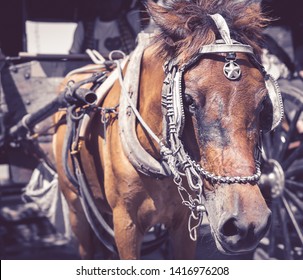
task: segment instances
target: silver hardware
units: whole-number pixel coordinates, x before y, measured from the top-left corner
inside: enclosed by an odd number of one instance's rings
[[[237,80],[241,75],[241,70],[239,65],[233,60],[229,60],[224,64],[223,71],[224,75],[230,80]]]

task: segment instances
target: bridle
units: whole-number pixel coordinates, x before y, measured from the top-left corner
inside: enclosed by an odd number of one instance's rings
[[[166,145],[162,144],[160,151],[164,159],[167,163],[173,175],[175,184],[177,185],[183,204],[190,208],[191,213],[188,224],[190,235],[193,240],[196,240],[196,228],[201,224],[203,214],[206,210],[202,201],[203,183],[202,178],[208,181],[212,184],[233,184],[237,183],[244,184],[256,184],[261,176],[261,146],[259,141],[255,149],[255,173],[248,176],[224,176],[212,173],[208,171],[190,157],[185,149],[181,139],[185,122],[185,117],[183,101],[183,92],[182,85],[184,77],[184,73],[191,67],[192,67],[202,59],[203,55],[210,53],[226,53],[226,61],[223,70],[227,78],[231,80],[237,79],[241,73],[240,67],[236,64],[236,56],[235,52],[244,52],[253,55],[252,49],[249,45],[245,45],[238,43],[226,44],[220,40],[214,44],[203,46],[195,57],[188,62],[179,67],[177,61],[173,60],[167,62],[164,66],[166,77],[163,84],[162,97],[162,102],[164,118],[164,136],[166,133]],[[183,187],[182,176],[186,177],[188,185],[191,190],[195,194],[195,198]],[[232,64],[232,69],[238,69],[230,78],[230,72],[226,71],[226,66]]]
[[[259,181],[261,174],[261,131],[260,137],[255,149],[255,170],[254,174],[247,176],[224,176],[212,173],[208,171],[190,157],[185,149],[181,139],[185,122],[185,118],[183,102],[183,92],[182,85],[184,77],[184,73],[199,62],[205,54],[225,53],[225,63],[222,71],[228,80],[237,80],[241,75],[241,70],[239,66],[236,62],[236,53],[245,53],[249,55],[252,61],[261,72],[265,75],[265,71],[255,56],[251,46],[240,43],[230,39],[229,32],[225,21],[219,14],[211,15],[217,25],[220,25],[219,30],[221,34],[222,40],[217,40],[214,44],[202,46],[195,56],[180,67],[177,61],[173,59],[167,62],[164,66],[166,77],[163,84],[162,95],[162,102],[164,118],[164,133],[167,145],[161,144],[161,153],[164,159],[168,164],[173,176],[184,205],[188,206],[191,212],[188,224],[190,235],[193,240],[196,240],[196,228],[201,224],[203,214],[206,210],[202,201],[203,183],[202,178],[213,184],[255,184]],[[188,185],[192,192],[196,194],[195,198],[183,187],[182,180],[182,176],[186,177]]]
[[[131,108],[138,120],[151,137],[160,145],[160,153],[164,162],[166,162],[170,170],[183,203],[191,211],[188,222],[188,227],[191,239],[196,240],[197,236],[197,228],[202,223],[203,213],[207,211],[202,200],[203,196],[203,182],[202,178],[213,184],[255,184],[259,181],[261,174],[261,130],[258,143],[255,148],[254,159],[255,157],[255,170],[254,174],[246,176],[225,176],[213,173],[207,170],[189,156],[185,149],[181,139],[185,122],[185,117],[183,101],[183,91],[182,86],[184,78],[184,73],[199,62],[207,54],[226,54],[225,59],[226,61],[222,70],[227,79],[232,81],[240,78],[241,74],[241,70],[236,61],[236,53],[244,53],[248,55],[251,61],[261,72],[264,76],[267,76],[266,72],[261,64],[255,56],[252,47],[230,39],[229,29],[223,17],[219,14],[209,15],[214,21],[218,29],[222,39],[218,40],[213,44],[202,46],[195,56],[185,63],[180,66],[178,59],[171,59],[164,64],[165,79],[163,83],[162,94],[163,124],[163,139],[159,139],[142,118],[140,114],[131,101],[128,95],[128,92],[123,83],[121,70],[119,76],[122,92],[126,97]],[[183,178],[185,176],[190,190],[183,186]]]
[[[188,69],[192,67],[201,59],[204,54],[215,53],[226,53],[226,62],[223,68],[224,73],[228,79],[233,80],[237,79],[241,74],[241,70],[236,61],[236,56],[235,52],[241,52],[253,55],[252,47],[233,41],[234,43],[230,45],[225,44],[219,39],[215,44],[203,46],[195,57],[188,62],[179,67],[177,62],[173,60],[167,62],[164,66],[166,77],[164,81],[162,93],[162,103],[165,120],[164,121],[164,135],[166,134],[167,143],[170,143],[170,149],[172,150],[172,154],[176,155],[184,149],[181,139],[185,122],[185,118],[183,102],[183,94],[182,83],[184,78],[184,74]],[[182,163],[185,159],[189,161],[196,171],[204,178],[212,183],[223,183],[227,184],[240,183],[244,184],[249,183],[253,184],[257,182],[261,175],[260,167],[261,151],[261,145],[258,143],[255,154],[255,158],[256,170],[254,174],[250,176],[223,176],[214,174],[206,170],[193,160],[192,160],[186,152],[180,159],[183,158]],[[230,76],[230,72],[225,68],[232,64],[234,69],[238,70],[237,73]]]

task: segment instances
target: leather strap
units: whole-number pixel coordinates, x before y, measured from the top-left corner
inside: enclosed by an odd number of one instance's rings
[[[218,53],[235,52],[235,53],[239,52],[251,54],[254,54],[252,47],[248,45],[238,44],[213,44],[209,45],[206,45],[201,47],[199,51],[199,53],[203,54],[208,53]]]
[[[136,130],[136,117],[131,109],[126,97],[121,92],[119,112],[119,131],[124,152],[129,160],[137,170],[146,175],[151,176],[161,177],[170,175],[170,171],[166,164],[158,161],[149,154],[141,145],[137,137]],[[141,61],[145,48],[149,45],[150,39],[150,34],[144,33],[139,34],[139,42],[137,47],[131,55],[124,81],[124,84],[129,94],[130,99],[135,106],[137,106],[138,98],[140,75],[140,69]]]

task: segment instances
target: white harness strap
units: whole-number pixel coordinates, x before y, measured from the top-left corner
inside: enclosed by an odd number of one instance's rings
[[[150,176],[165,177],[170,175],[170,171],[165,163],[160,162],[154,158],[141,146],[136,133],[136,118],[152,137],[159,143],[160,141],[148,127],[138,114],[136,109],[138,100],[139,85],[140,77],[140,69],[141,61],[145,48],[149,45],[150,39],[150,34],[144,33],[140,33],[138,38],[139,40],[137,47],[131,55],[124,80],[120,76],[121,91],[119,111],[119,132],[124,153],[135,168],[142,173]]]
[[[118,71],[120,71],[121,70],[116,68],[113,71],[110,75],[96,91],[97,100],[96,100],[95,104],[100,105],[113,85],[114,83],[118,78]],[[91,120],[91,116],[89,114],[85,114],[82,121],[79,134],[80,137],[84,137],[86,134],[87,129]],[[125,66],[129,59],[129,57],[126,57],[121,63],[121,67],[123,70]]]
[[[213,20],[216,25],[219,32],[221,36],[225,43],[226,44],[231,45],[233,44],[232,40],[230,36],[230,31],[228,26],[224,18],[219,14],[212,14],[214,15],[209,15]]]
[[[230,52],[241,53],[247,53],[252,55],[254,54],[253,50],[251,46],[247,45],[240,44],[234,41],[233,40],[233,44],[228,44],[223,43],[223,40],[219,40],[215,42],[217,43],[216,44],[206,45],[202,46],[199,51],[199,53],[221,53],[226,52],[227,48]]]

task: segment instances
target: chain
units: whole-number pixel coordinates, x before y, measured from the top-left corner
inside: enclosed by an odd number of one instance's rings
[[[250,183],[252,184],[256,183],[260,179],[261,173],[260,164],[261,166],[260,161],[257,160],[255,161],[256,171],[253,175],[249,176],[224,176],[216,175],[212,173],[207,171],[198,163],[193,160],[188,156],[188,161],[189,159],[192,163],[197,172],[207,180],[213,184],[217,183],[228,184],[233,184],[237,183],[244,184]]]
[[[187,154],[181,141],[179,135],[183,129],[184,121],[184,113],[182,100],[182,96],[181,80],[183,71],[179,72],[176,72],[176,67],[169,67],[172,65],[167,65],[167,76],[165,80],[165,91],[163,96],[162,103],[166,109],[166,117],[168,132],[168,140],[171,148],[166,147],[162,142],[160,145],[160,150],[164,160],[166,161],[173,175],[173,180],[176,185],[183,204],[188,207],[191,212],[188,221],[188,228],[191,240],[197,240],[197,228],[201,225],[205,208],[202,202],[202,198],[203,184],[202,180]],[[190,190],[195,194],[195,198],[183,185],[182,175],[186,177]]]
[[[188,221],[188,228],[191,240],[197,241],[197,228],[201,225],[203,217],[203,212],[206,211],[204,206],[202,202],[202,181],[195,185],[192,179],[192,175],[190,170],[191,166],[189,162],[181,164],[178,159],[184,151],[183,146],[174,152],[162,143],[160,151],[164,159],[167,163],[173,175],[173,180],[177,187],[177,189],[182,201],[182,204],[188,207],[191,212]],[[183,185],[182,174],[186,176],[190,189],[193,190],[196,195],[195,199]],[[180,170],[180,169],[184,171],[184,174]]]

